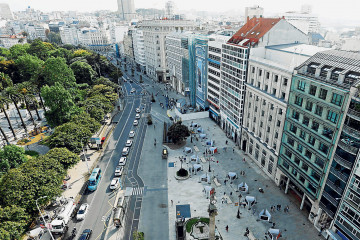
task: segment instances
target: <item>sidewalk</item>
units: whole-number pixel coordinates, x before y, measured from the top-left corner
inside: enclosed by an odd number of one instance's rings
[[[75,201],[79,201],[84,190],[86,186],[85,182],[86,182],[88,177],[97,161],[102,154],[106,147],[108,139],[106,139],[104,144],[103,149],[97,150],[86,150],[86,158],[90,158],[90,160],[81,161],[75,165],[75,166],[68,170],[67,174],[71,176],[71,178],[68,182],[68,189],[64,191],[62,195],[66,198],[70,198],[71,197],[75,199]],[[105,120],[106,124],[102,126],[97,135],[101,138],[107,135],[112,129],[111,118]]]
[[[227,139],[224,132],[211,120],[208,118],[196,120],[206,132],[208,138],[216,141],[215,145],[218,149],[219,153],[214,154],[214,160],[211,164],[211,177],[215,176],[221,186],[216,186],[213,180],[211,186],[215,187],[218,213],[216,217],[216,225],[221,236],[226,240],[243,239],[247,239],[244,235],[247,226],[252,233],[258,239],[264,239],[265,233],[272,226],[272,222],[276,223],[275,228],[279,228],[282,232],[282,239],[296,240],[309,239],[315,240],[323,238],[318,237],[318,233],[305,216],[275,184],[275,183],[263,174],[261,170],[237,149],[232,141],[225,142]],[[209,164],[200,161],[203,170],[183,181],[179,181],[174,178],[176,171],[180,168],[180,164],[179,156],[185,156],[183,148],[176,150],[169,150],[169,163],[174,161],[175,167],[168,167],[169,209],[169,235],[171,240],[176,240],[175,233],[176,205],[186,204],[190,204],[191,217],[208,217],[207,209],[210,202],[203,191],[205,186],[209,186],[205,181],[200,182],[200,176],[208,173]],[[241,216],[240,220],[236,217],[238,208],[235,203],[239,202],[237,187],[242,182],[246,182],[249,187],[249,194],[243,194],[242,202],[245,196],[252,196],[256,197],[255,213],[251,210],[240,208]],[[186,163],[183,163],[183,167],[188,170],[191,165],[189,158],[195,154],[202,158],[205,151],[205,140],[194,141],[190,144],[190,138],[187,139],[186,147],[198,147],[199,151],[187,155]],[[260,211],[266,208],[272,215],[271,221],[267,222],[258,220]],[[231,185],[229,179],[225,186],[224,181],[229,171],[237,173],[238,179],[235,179]],[[270,212],[270,206],[281,204],[282,210],[280,211]],[[222,197],[231,199],[232,204],[226,202],[222,203]],[[290,213],[284,213],[283,209],[288,204],[290,208]],[[264,189],[264,194],[258,191],[259,186]],[[184,124],[189,126],[191,122],[185,120]],[[240,176],[240,171],[245,171],[245,176]],[[229,232],[224,230],[228,224]],[[193,239],[188,233],[187,239]],[[246,161],[241,160],[245,157]],[[173,199],[173,205],[170,203]],[[223,147],[227,148],[226,152]]]

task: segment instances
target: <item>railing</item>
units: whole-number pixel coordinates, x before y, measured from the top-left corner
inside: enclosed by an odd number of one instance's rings
[[[328,200],[335,206],[338,206],[338,201],[335,200],[335,198],[333,198],[330,194],[325,191],[324,190],[322,195]]]
[[[360,131],[357,130],[349,126],[344,124],[343,126],[343,130],[348,134],[356,138],[360,139]]]
[[[334,217],[335,213],[334,213],[329,209],[328,208],[326,205],[321,202],[320,201],[320,205],[319,203],[321,209],[323,209],[332,219]]]
[[[348,179],[348,177],[343,174],[339,171],[338,171],[333,167],[331,167],[330,170],[330,172],[336,176],[337,177],[341,179],[346,183]]]
[[[335,153],[334,158],[336,161],[337,162],[343,166],[349,169],[351,169],[353,164],[354,163],[352,163],[349,161],[344,159]]]
[[[335,185],[331,180],[327,179],[326,184],[327,185],[341,195],[342,195],[342,194],[344,190],[341,188]]]
[[[344,143],[340,140],[338,143],[338,147],[339,146],[344,150],[349,152],[355,155],[357,154],[358,150],[358,148],[354,147]]]
[[[351,115],[356,116],[354,117],[360,118],[360,112],[357,111],[352,109],[348,109],[348,114]]]

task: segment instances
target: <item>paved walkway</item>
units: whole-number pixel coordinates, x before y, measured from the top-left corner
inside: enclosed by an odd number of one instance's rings
[[[225,142],[227,139],[224,132],[209,118],[195,121],[200,124],[209,138],[216,141],[216,146],[219,150],[219,153],[215,154],[214,162],[211,162],[211,177],[216,176],[221,186],[216,186],[213,180],[210,185],[216,189],[216,193],[218,214],[216,218],[216,225],[221,236],[226,240],[243,239],[247,239],[244,235],[247,226],[257,239],[265,239],[265,234],[272,225],[272,221],[276,224],[275,228],[279,228],[283,233],[281,239],[297,240],[310,239],[314,240],[321,239],[317,234],[319,234],[310,223],[305,216],[275,184],[275,183],[263,174],[261,170],[244,155],[241,150],[236,149],[233,143],[229,140],[227,146]],[[180,181],[176,180],[174,176],[181,164],[178,156],[185,156],[183,149],[177,150],[170,150],[168,162],[175,162],[175,167],[168,167],[169,209],[169,235],[171,240],[176,239],[175,232],[176,205],[190,204],[191,217],[208,217],[207,207],[209,203],[206,194],[203,190],[205,186],[209,186],[209,184],[200,180],[200,176],[208,173],[209,164],[199,161],[204,170],[192,176],[188,180]],[[249,187],[249,194],[243,194],[242,201],[245,196],[255,196],[257,203],[252,210],[240,208],[242,214],[240,219],[236,218],[238,207],[234,204],[239,202],[237,187],[242,182],[246,182]],[[262,209],[266,209],[270,212],[271,206],[281,204],[282,208],[281,211],[271,212],[272,217],[270,222],[260,221],[259,214]],[[194,149],[194,145],[199,149],[198,156],[202,158],[205,151],[205,141],[195,141],[192,144],[188,138],[186,146]],[[239,177],[232,182],[228,181],[224,186],[224,180],[229,172],[235,172]],[[183,167],[188,169],[193,163],[189,163],[189,157],[195,153],[188,155]],[[284,213],[283,209],[287,204],[290,208],[290,213]],[[229,198],[228,203],[221,203],[224,196]],[[264,188],[264,194],[258,191],[259,187]],[[240,176],[240,171],[245,171],[245,176]],[[225,231],[225,226],[229,226],[229,232]],[[191,122],[183,122],[189,126]],[[187,239],[193,239],[189,235]],[[246,162],[242,161],[245,156]],[[224,147],[227,148],[225,152]],[[231,199],[232,204],[229,203]]]

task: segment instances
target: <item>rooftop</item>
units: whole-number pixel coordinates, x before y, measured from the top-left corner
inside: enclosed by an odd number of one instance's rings
[[[266,46],[265,48],[273,50],[275,50],[290,53],[294,53],[298,55],[301,55],[310,57],[321,51],[326,51],[330,49],[328,48],[320,47],[312,45],[304,44],[293,43],[291,44],[284,44],[278,45]]]
[[[250,42],[255,43],[262,37],[274,26],[282,19],[280,18],[252,18],[241,28],[234,34],[228,42],[229,43],[244,45],[246,45]],[[242,41],[246,39],[249,41]]]

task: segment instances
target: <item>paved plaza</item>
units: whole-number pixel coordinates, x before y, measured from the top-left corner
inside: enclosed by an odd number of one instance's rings
[[[282,232],[283,239],[299,240],[308,239],[316,240],[323,238],[318,237],[318,233],[307,218],[289,198],[246,156],[243,155],[242,151],[235,147],[234,143],[226,138],[225,133],[209,118],[193,121],[200,124],[209,139],[215,140],[215,146],[219,149],[219,153],[215,153],[211,165],[211,177],[215,176],[218,180],[221,186],[216,187],[213,180],[210,185],[216,189],[216,194],[218,214],[216,217],[216,226],[221,236],[226,240],[243,239],[247,239],[244,235],[247,226],[257,239],[265,239],[265,232],[275,223],[275,228],[279,228]],[[169,157],[168,162],[174,162],[174,167],[168,167],[168,195],[169,217],[169,235],[171,240],[176,239],[175,232],[176,205],[190,204],[191,217],[208,217],[207,209],[209,202],[204,191],[204,186],[210,186],[204,181],[200,181],[200,177],[204,174],[208,174],[209,162],[199,161],[204,169],[188,179],[181,181],[175,179],[176,172],[180,167],[181,164],[179,156],[185,156],[187,161],[183,163],[183,167],[187,169],[195,163],[190,161],[190,157],[195,154],[203,158],[206,147],[206,140],[194,139],[192,144],[189,137],[185,146],[200,150],[186,155],[183,151],[183,148],[169,151]],[[246,182],[249,187],[249,194],[243,194],[242,202],[245,196],[254,196],[258,202],[253,209],[244,208],[240,208],[241,216],[240,220],[236,217],[238,208],[235,203],[239,202],[237,187],[241,182]],[[270,222],[260,221],[259,214],[262,209],[267,209],[272,215]],[[224,186],[224,180],[229,172],[233,172],[237,173],[238,178],[234,180],[231,185],[230,179]],[[270,212],[271,206],[280,204],[282,206],[281,211]],[[289,207],[289,213],[284,213],[283,208],[288,205]],[[258,188],[264,188],[264,193],[259,192]],[[240,175],[240,171],[245,171],[245,176]],[[184,124],[189,126],[192,122],[184,122]],[[228,225],[228,232],[224,229]],[[243,161],[244,156],[247,161]],[[223,199],[228,199],[226,203]]]

